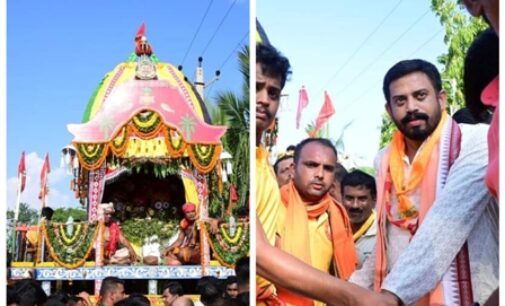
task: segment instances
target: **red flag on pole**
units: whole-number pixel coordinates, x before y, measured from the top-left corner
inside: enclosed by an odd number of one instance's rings
[[[50,166],[48,153],[46,153],[45,159],[42,168],[40,176],[40,183],[41,189],[39,195],[39,199],[43,200],[42,201],[42,205],[44,208],[45,204],[45,196],[47,195],[48,191],[48,176],[50,172]]]
[[[302,86],[302,87],[299,91],[299,98],[297,110],[296,119],[296,129],[299,129],[301,117],[301,113],[303,109],[307,106],[309,101],[308,94],[304,86]]]
[[[227,215],[229,215],[230,217],[233,208],[238,200],[238,195],[235,188],[233,184],[230,184],[229,191],[230,202],[227,209]]]
[[[324,102],[322,107],[316,120],[316,123],[314,129],[309,133],[310,137],[315,137],[315,136],[320,129],[329,119],[335,112],[332,102],[326,90],[324,93]]]
[[[23,151],[22,153],[20,162],[18,168],[18,177],[20,180],[20,189],[19,187],[20,192],[23,192],[25,188],[26,184],[26,175],[25,156],[25,152]]]

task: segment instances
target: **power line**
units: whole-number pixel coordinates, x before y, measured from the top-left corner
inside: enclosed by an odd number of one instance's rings
[[[365,96],[371,92],[368,90],[366,90],[362,92],[362,94],[345,105],[344,104],[343,111],[340,113],[343,113],[349,109],[353,106],[358,105],[355,103],[360,100]],[[409,58],[420,50],[424,47],[440,34],[443,30],[443,28],[440,29],[440,30],[435,33],[428,39],[422,44],[418,47],[408,56]],[[380,86],[380,82],[375,84]],[[372,88],[374,87],[373,85]]]
[[[389,12],[375,28],[362,42],[356,49],[353,53],[337,70],[323,86],[320,91],[322,91],[347,65],[361,49],[365,44],[381,27],[385,22],[399,6],[403,0],[400,0]]]
[[[214,38],[221,26],[224,22],[231,10],[234,6],[236,4],[237,0],[235,0],[231,5],[227,11],[219,24],[213,34],[211,38],[203,50],[201,54],[202,57],[205,53],[210,44],[213,40]]]
[[[237,44],[234,48],[229,54],[218,70],[220,71],[225,65],[238,48],[240,47],[245,38],[247,38],[249,33],[249,30],[247,30],[247,32],[245,34]],[[211,92],[215,83],[215,82],[211,84],[207,90],[207,94],[205,95],[210,95]]]
[[[427,40],[422,44],[414,51],[408,56],[409,58],[411,57],[419,51],[429,43],[443,31],[443,28],[440,29],[440,30],[435,33]],[[359,101],[361,99],[366,95],[370,93],[369,91],[363,91],[363,93],[349,103],[350,106],[355,105],[355,102]],[[347,106],[345,109],[347,110]],[[376,84],[379,85],[381,84]]]
[[[336,93],[336,97],[337,96],[344,91],[362,75],[378,62],[378,60],[394,46],[402,38],[430,12],[430,9],[429,9],[422,15],[410,26],[395,40],[382,52],[372,61],[361,71],[349,82],[340,90]]]
[[[419,51],[424,47],[436,37],[445,29],[441,28],[440,30],[433,35],[420,46],[413,52],[409,55],[409,59],[411,57]]]
[[[240,41],[239,41],[235,47],[230,53],[222,64],[220,65],[219,70],[221,70],[225,65],[238,48],[240,47],[244,40],[248,37],[249,32],[247,29],[247,31]]]
[[[187,50],[185,54],[181,63],[181,65],[184,65],[185,60],[194,42],[196,37],[199,32],[204,21],[207,15],[214,0],[211,0],[209,4],[199,25],[195,33]]]

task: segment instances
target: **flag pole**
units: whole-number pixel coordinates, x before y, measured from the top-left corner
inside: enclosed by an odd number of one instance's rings
[[[16,256],[16,236],[17,222],[19,217],[19,213],[21,196],[22,190],[21,192],[22,186],[23,173],[18,173],[18,183],[17,196],[14,214],[13,227],[12,240],[11,249],[11,253]]]
[[[44,236],[41,231],[42,210],[46,205],[46,194],[47,190],[48,178],[50,170],[49,159],[48,152],[46,154],[41,172],[41,197],[42,207],[40,211],[38,223],[38,229],[40,244],[40,258],[35,259],[40,261],[38,262],[43,262],[45,253],[45,243]]]

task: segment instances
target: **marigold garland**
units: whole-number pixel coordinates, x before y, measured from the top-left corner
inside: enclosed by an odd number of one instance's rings
[[[164,138],[167,149],[171,157],[181,157],[186,149],[187,145],[182,136],[176,131],[178,130],[168,127],[167,127],[165,131],[165,136]],[[173,137],[172,133],[176,134],[178,137],[178,141]]]
[[[67,237],[66,232],[64,228],[65,225],[62,223],[60,224],[59,225],[59,232],[63,241],[65,245],[70,246],[78,239],[81,233],[82,229],[82,224],[80,223],[76,223],[76,228],[72,234],[73,235],[69,238]]]
[[[117,156],[122,156],[125,152],[126,151],[129,138],[128,137],[128,131],[127,127],[123,127],[118,133],[116,137],[111,141],[109,147],[112,152]]]
[[[132,136],[137,136],[143,139],[150,139],[160,135],[164,135],[163,139],[170,158],[178,158],[184,155],[186,151],[193,166],[202,173],[208,173],[215,167],[219,159],[222,148],[219,143],[207,144],[191,144],[186,142],[181,134],[175,129],[162,123],[158,113],[152,112],[145,126],[143,125],[138,125],[140,121],[137,116],[124,126],[121,129],[112,140],[106,143],[93,144],[79,143],[74,143],[78,151],[78,156],[81,166],[85,169],[89,171],[96,169],[103,163],[110,152],[118,157],[122,157],[126,152]],[[173,137],[172,133],[179,135],[178,141]],[[148,130],[146,127],[148,123],[152,124]],[[153,119],[155,123],[150,123]],[[137,120],[135,124],[133,120]]]
[[[227,224],[222,224],[219,228],[219,232],[214,235],[210,233],[207,223],[202,223],[202,227],[211,247],[219,262],[223,265],[232,268],[237,260],[242,257],[247,255],[249,252],[249,222],[237,222],[237,232],[235,236],[230,239],[230,235],[224,234],[227,230]]]
[[[197,168],[200,172],[204,173],[208,173],[214,168],[218,161],[221,153],[221,145],[211,145],[212,154],[207,156],[202,156],[198,155],[198,149],[194,149],[199,145],[191,145],[189,151],[188,149],[189,156],[195,168]]]
[[[50,256],[60,265],[69,269],[74,269],[83,265],[93,249],[98,234],[103,226],[100,223],[96,224],[85,224],[83,229],[84,233],[78,236],[78,239],[70,246],[66,246],[56,234],[54,230],[54,227],[48,230],[46,224],[42,223],[41,229],[45,237]],[[54,225],[48,224],[52,227]]]

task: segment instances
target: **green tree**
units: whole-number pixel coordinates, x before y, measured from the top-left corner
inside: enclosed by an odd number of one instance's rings
[[[82,221],[86,221],[88,219],[87,217],[87,213],[85,210],[76,208],[57,208],[54,212],[52,219],[53,222],[61,222],[63,223],[67,221],[70,216],[72,217],[74,221],[78,220]]]
[[[239,53],[239,64],[243,79],[242,92],[239,96],[230,91],[219,92],[217,96],[217,107],[211,110],[212,118],[214,124],[223,124],[227,126],[227,131],[224,137],[222,138],[223,148],[232,155],[233,173],[231,177],[231,181],[236,187],[238,195],[238,206],[247,205],[247,199],[249,188],[249,124],[250,120],[249,113],[249,47],[245,45]]]
[[[34,209],[29,207],[27,203],[20,203],[19,209],[19,213],[18,217],[17,224],[25,224],[32,225],[37,224],[38,220],[39,213]],[[7,219],[13,221],[15,213],[14,210],[8,210],[7,213]]]
[[[451,115],[464,105],[463,82],[464,60],[467,51],[474,39],[481,31],[485,30],[488,26],[482,18],[474,18],[469,15],[459,0],[432,0],[431,9],[439,18],[439,20],[445,30],[444,41],[447,47],[447,51],[439,56],[436,61],[443,66],[441,75],[443,88],[447,93],[447,109]],[[380,144],[381,148],[390,142],[394,126],[387,114],[384,114],[382,120]]]
[[[443,87],[448,94],[448,109],[452,112],[464,106],[463,82],[464,60],[468,49],[476,36],[488,27],[488,26],[482,18],[474,18],[467,13],[463,5],[456,0],[432,0],[431,8],[438,17],[445,30],[444,42],[447,46],[447,51],[437,58],[438,62],[444,66],[441,76],[443,80]]]

